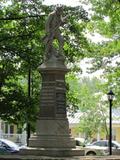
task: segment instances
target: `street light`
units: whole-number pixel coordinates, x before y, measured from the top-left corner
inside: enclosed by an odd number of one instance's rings
[[[111,89],[107,94],[109,102],[109,155],[112,155],[112,103],[114,96],[114,94]]]

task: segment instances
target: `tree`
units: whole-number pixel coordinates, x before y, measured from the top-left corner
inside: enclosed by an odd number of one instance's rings
[[[1,49],[0,54],[0,62],[1,60],[0,71],[1,76],[0,83],[0,91],[1,99],[0,97],[1,113],[1,118],[6,119],[8,116],[7,120],[12,123],[21,124],[25,123],[26,119],[26,117],[25,113],[30,113],[34,112],[36,107],[32,107],[35,105],[34,100],[35,97],[28,99],[27,86],[27,76],[30,69],[33,71],[37,68],[38,61],[41,56],[42,58],[42,55],[37,53],[39,53],[39,48],[41,48],[41,46],[36,46],[38,45],[34,42],[38,39],[37,38],[34,34],[34,39],[32,39],[33,37],[33,30],[35,29],[35,25],[31,25],[36,22],[36,20],[32,19],[32,21],[28,15],[28,19],[24,18],[25,16],[24,8],[22,3],[18,3],[14,1],[12,1],[11,5],[7,6],[1,5],[2,6],[0,23],[1,23],[0,45]],[[33,119],[31,114],[29,114],[28,119]],[[38,21],[37,21],[37,25],[40,22]],[[23,18],[20,17],[23,16]]]
[[[120,99],[119,100],[120,95],[119,80],[120,74],[119,70],[120,66],[120,55],[119,57],[120,49],[120,37],[119,39],[120,31],[119,25],[120,15],[120,3],[118,0],[114,1],[110,0],[101,0],[103,1],[95,0],[89,0],[87,1],[83,1],[83,3],[90,4],[91,10],[92,10],[91,14],[91,18],[87,26],[87,29],[90,34],[98,33],[101,35],[105,38],[107,38],[106,41],[102,41],[102,42],[97,44],[92,42],[91,43],[90,48],[92,52],[87,53],[86,57],[91,58],[92,58],[92,62],[93,66],[90,71],[93,72],[97,70],[102,69],[103,71],[103,76],[104,80],[100,87],[98,87],[104,95],[105,94],[111,89],[113,89],[113,90],[116,95],[116,100],[114,103],[113,108],[116,104],[117,107],[119,105]],[[86,105],[85,109],[88,109],[84,115],[80,125],[80,130],[83,131],[87,132],[90,137],[94,131],[95,133],[97,128],[94,126],[97,126],[100,121],[102,120],[101,115],[101,110],[102,112],[106,110],[105,108],[101,108],[101,106],[96,105],[96,107],[87,107]],[[107,128],[105,122],[104,124],[106,131],[107,136],[108,134]],[[89,92],[84,91],[87,90],[84,87],[83,91],[87,94]],[[90,98],[90,96],[88,96],[88,101]],[[113,62],[115,63],[117,64],[113,65]],[[92,104],[94,105],[94,103],[92,100]],[[90,121],[92,117],[93,121]],[[94,128],[91,131],[90,128]],[[106,119],[105,115],[104,118]],[[84,100],[81,101],[84,102]],[[86,96],[81,96],[84,97]],[[86,101],[85,102],[87,105]],[[102,104],[105,105],[107,104]],[[103,114],[102,115],[103,118]]]
[[[37,73],[37,68],[42,62],[44,51],[44,45],[42,40],[45,34],[44,29],[45,20],[49,12],[53,10],[55,6],[50,6],[52,7],[42,5],[42,1],[39,0],[35,1],[34,0],[26,1],[11,0],[9,4],[4,5],[4,0],[0,2],[1,6],[0,15],[0,24],[1,28],[0,37],[0,63],[0,72],[1,76],[0,83],[0,106],[2,106],[0,112],[1,118],[5,119],[7,117],[9,122],[13,122],[18,124],[22,124],[26,121],[34,121],[38,108],[39,98],[39,93],[40,79],[38,71]],[[89,47],[86,39],[82,33],[84,29],[85,25],[88,21],[87,15],[85,11],[80,7],[75,8],[69,7],[64,6],[64,14],[69,14],[68,21],[69,23],[63,28],[62,28],[65,39],[64,49],[66,57],[66,63],[70,62],[73,63],[77,60],[84,56],[83,53],[86,52]],[[81,23],[76,22],[81,18]],[[73,37],[73,39],[69,41],[70,37]],[[83,39],[80,42],[79,38]],[[29,79],[27,78],[29,74]],[[86,49],[86,45],[88,46]],[[77,52],[80,51],[80,53]]]
[[[93,58],[93,72],[94,70],[103,69],[104,71],[104,78],[109,81],[106,82],[104,86],[104,90],[102,91],[107,92],[111,87],[116,95],[116,100],[117,98],[116,105],[118,105],[120,101],[119,97],[120,93],[119,82],[120,73],[119,75],[120,61],[120,55],[119,57],[120,51],[120,29],[119,25],[120,17],[120,4],[119,0],[114,0],[116,1],[110,0],[100,0],[102,1],[96,0],[88,0],[87,3],[91,4],[92,15],[91,16],[91,20],[88,26],[88,28],[89,32],[94,33],[98,33],[104,37],[107,38],[107,41],[104,41],[98,44],[91,44],[91,46],[93,49],[93,54],[88,54],[90,55],[88,56]],[[116,61],[116,65],[113,65],[113,61],[115,63]]]
[[[67,78],[67,82],[69,83],[69,90],[67,96],[71,97],[68,99],[67,104],[71,106],[68,109],[68,110],[71,114],[71,116],[74,116],[74,113],[77,112],[81,112],[81,114],[79,126],[77,129],[77,132],[80,132],[85,134],[86,135],[86,139],[92,138],[97,132],[98,134],[98,129],[101,129],[102,127],[103,132],[106,133],[106,137],[108,135],[108,131],[106,123],[107,115],[107,107],[103,100],[101,98],[103,94],[102,93],[102,88],[100,89],[101,86],[103,82],[96,78],[91,79],[89,78],[82,78],[80,79],[75,76],[75,74],[71,73],[70,74]]]

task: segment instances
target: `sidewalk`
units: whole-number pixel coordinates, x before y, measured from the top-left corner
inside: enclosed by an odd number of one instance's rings
[[[0,155],[0,160],[120,160],[120,156],[84,156],[70,157],[51,157],[37,156],[28,156],[14,155]]]

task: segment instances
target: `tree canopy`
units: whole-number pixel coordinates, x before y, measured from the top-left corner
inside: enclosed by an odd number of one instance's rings
[[[44,50],[43,38],[45,34],[44,28],[46,19],[48,15],[56,6],[48,6],[42,5],[42,0],[33,1],[35,0],[26,1],[10,0],[7,4],[4,0],[0,2],[0,36],[0,72],[0,112],[1,118],[6,119],[10,122],[18,123],[22,123],[26,122],[26,116],[25,115],[27,112],[27,118],[30,121],[34,119],[33,115],[36,115],[37,110],[39,101],[39,95],[40,81],[40,77],[37,68],[41,64],[43,60]],[[74,62],[84,57],[84,54],[89,51],[89,45],[83,33],[85,26],[88,22],[87,12],[80,6],[78,7],[68,7],[64,6],[64,15],[68,14],[69,16],[66,25],[62,29],[65,39],[64,51],[66,58],[66,63],[72,63],[75,71]],[[79,19],[82,22],[78,23]]]
[[[90,109],[95,109],[99,100],[90,96],[90,95],[100,91],[104,93],[108,92],[109,89],[113,89],[117,98],[116,105],[118,105],[120,101],[120,61],[116,61],[120,59],[119,52],[120,54],[120,29],[119,25],[120,19],[120,4],[119,0],[87,0],[82,2],[85,3],[90,4],[91,11],[89,16],[82,6],[72,7],[63,6],[64,8],[64,16],[68,15],[67,21],[63,28],[61,28],[65,40],[64,47],[64,52],[66,59],[66,65],[71,66],[71,73],[66,76],[66,79],[69,84],[69,90],[67,93],[67,102],[68,106],[73,108],[73,112],[80,107],[83,112]],[[37,70],[38,66],[42,63],[45,49],[43,42],[43,38],[45,34],[45,21],[49,13],[56,7],[43,5],[42,0],[29,0],[24,1],[12,0],[7,1],[5,0],[1,0],[0,3],[0,66],[0,113],[1,118],[17,124],[21,123],[22,124],[28,121],[34,121],[37,114],[39,102],[39,93],[41,85],[41,78]],[[90,72],[101,69],[103,70],[104,83],[96,89],[97,84],[89,82],[90,88],[86,88],[86,84],[78,83],[79,78],[76,79],[77,73],[81,72],[79,63],[81,59],[86,57],[92,59],[93,66]],[[108,39],[106,40],[99,43],[94,43],[86,37],[86,31],[92,34],[97,33]],[[73,85],[73,80],[77,84]],[[117,64],[112,65],[113,61]],[[81,88],[78,88],[80,84]]]
[[[94,70],[99,69],[103,69],[104,73],[104,78],[109,81],[105,84],[105,90],[109,90],[111,88],[115,92],[118,104],[119,104],[119,89],[120,91],[119,84],[119,80],[120,72],[118,71],[120,67],[120,29],[119,25],[120,17],[120,1],[118,0],[113,1],[111,0],[101,0],[103,1],[95,0],[89,0],[87,1],[90,5],[91,3],[91,12],[92,10],[91,20],[88,26],[88,30],[92,33],[98,33],[104,37],[107,38],[106,41],[102,41],[102,42],[98,44],[94,44],[93,47],[94,52],[93,57],[93,68]]]

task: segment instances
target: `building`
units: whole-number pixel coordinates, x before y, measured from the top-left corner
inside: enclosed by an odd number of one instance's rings
[[[18,135],[18,130],[17,126],[13,124],[9,124],[9,123],[2,120],[0,120],[0,138],[2,138],[10,140],[21,145],[27,144],[26,143],[26,133],[25,129],[21,130],[21,131]]]
[[[115,140],[120,143],[120,108],[116,108],[112,109],[112,139]],[[71,132],[72,136],[75,137],[80,137],[85,138],[85,134],[81,133],[78,130],[79,125],[80,127],[80,118],[82,114],[81,112],[79,112],[75,113],[73,116],[69,116],[68,114],[69,125]],[[97,132],[95,136],[94,134],[94,138],[98,140],[101,139],[107,139],[106,135],[104,134],[101,135],[101,132],[99,128],[98,130],[98,134]],[[109,129],[109,118],[107,121],[107,126]]]

